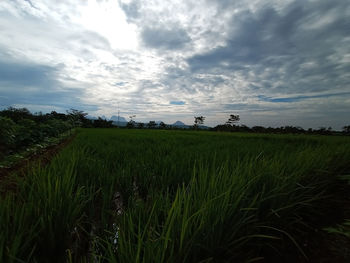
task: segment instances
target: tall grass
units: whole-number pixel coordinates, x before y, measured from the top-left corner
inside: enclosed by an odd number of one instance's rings
[[[349,137],[334,137],[261,135],[176,131],[155,131],[104,129],[86,129],[80,131],[71,145],[65,149],[46,167],[38,167],[29,172],[25,178],[18,179],[18,192],[7,194],[0,202],[0,261],[7,262],[47,262],[49,255],[57,255],[52,261],[91,262],[250,262],[262,260],[279,261],[291,250],[302,260],[308,256],[302,244],[306,232],[318,227],[324,227],[325,216],[339,199],[337,191],[341,183],[336,175],[349,173],[350,163]]]

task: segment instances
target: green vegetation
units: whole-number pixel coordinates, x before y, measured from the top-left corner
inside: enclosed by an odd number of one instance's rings
[[[59,114],[55,112],[44,115],[40,113],[36,115],[31,114],[26,108],[18,109],[9,107],[10,108],[0,111],[0,161],[5,158],[12,157],[9,159],[16,156],[10,156],[24,151],[38,144],[49,144],[52,138],[58,137],[77,126],[76,123],[76,116],[72,114],[71,115]]]
[[[47,262],[49,257],[51,262],[279,262],[290,258],[296,262],[301,262],[311,256],[305,245],[314,229],[323,229],[334,224],[335,210],[341,222],[345,219],[339,208],[347,185],[339,178],[350,173],[350,137],[335,136],[280,135],[183,131],[112,129],[78,129],[77,135],[71,144],[60,152],[48,166],[43,167],[39,164],[30,170],[25,178],[17,178],[16,191],[10,190],[0,199],[0,262]]]
[[[54,111],[44,114],[40,112],[33,114],[26,108],[16,108],[10,107],[0,111],[0,168],[12,163],[11,159],[15,161],[26,156],[34,151],[38,148],[42,148],[57,142],[57,138],[61,139],[71,134],[72,130],[77,127],[109,128],[113,126],[112,121],[108,121],[101,118],[94,120],[90,120],[86,118],[88,114],[78,110],[72,109],[66,112],[68,114],[58,113]]]

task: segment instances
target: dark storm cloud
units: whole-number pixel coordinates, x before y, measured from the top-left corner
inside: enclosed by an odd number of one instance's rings
[[[272,102],[277,103],[290,103],[294,102],[299,101],[310,99],[321,98],[325,98],[341,96],[350,96],[350,92],[344,92],[342,93],[335,93],[325,94],[310,96],[298,96],[292,97],[276,98],[268,97],[261,95],[257,96],[260,101]]]
[[[338,61],[344,55],[350,53],[349,41],[345,41],[350,33],[350,23],[348,18],[349,6],[348,1],[317,1],[305,3],[300,1],[296,1],[288,6],[284,11],[278,11],[272,7],[266,6],[254,13],[250,11],[244,11],[232,17],[231,26],[226,44],[204,53],[195,55],[188,59],[188,63],[192,72],[207,73],[218,69],[223,72],[234,71],[251,72],[256,79],[249,79],[255,81],[266,80],[272,82],[283,81],[284,85],[275,86],[275,91],[288,92],[317,92],[341,87],[349,83],[349,76],[350,64]],[[270,69],[268,73],[265,69]]]
[[[4,107],[18,104],[25,105],[46,105],[64,108],[76,107],[83,106],[87,109],[97,109],[92,105],[88,105],[82,104],[79,98],[82,95],[81,90],[64,88],[58,80],[58,74],[63,65],[59,65],[55,67],[50,66],[13,61],[9,58],[5,61],[0,61],[0,90],[1,94],[0,99],[0,106]]]
[[[0,83],[2,87],[7,86],[11,87],[12,86],[18,87],[23,86],[34,86],[47,87],[57,83],[55,79],[55,76],[57,72],[57,68],[44,65],[37,65],[23,64],[14,62],[0,61]]]
[[[164,49],[175,50],[184,48],[186,44],[192,41],[184,29],[174,27],[169,29],[160,27],[155,27],[153,28],[147,27],[142,30],[141,38],[144,44],[148,47],[158,49]]]

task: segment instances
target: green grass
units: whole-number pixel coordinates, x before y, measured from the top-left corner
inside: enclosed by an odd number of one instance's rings
[[[302,260],[309,256],[302,245],[305,237],[313,228],[324,228],[330,219],[326,215],[339,203],[340,189],[343,184],[338,175],[348,174],[350,170],[350,137],[236,134],[195,131],[129,130],[119,129],[81,129],[72,143],[66,148],[46,167],[37,167],[29,171],[25,178],[18,178],[18,189],[1,198],[0,205],[0,262],[47,262],[48,258],[53,262],[174,262],[252,262],[261,260],[278,262],[287,252]]]

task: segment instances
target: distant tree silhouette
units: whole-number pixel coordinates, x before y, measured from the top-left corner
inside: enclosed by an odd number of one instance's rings
[[[8,107],[7,109],[3,110],[0,112],[0,116],[6,117],[11,119],[15,122],[17,122],[22,119],[34,119],[34,117],[27,108],[20,108]]]
[[[136,115],[133,115],[129,116],[130,119],[126,126],[126,127],[130,129],[130,128],[134,128],[135,126],[135,121],[132,119],[137,116]]]
[[[51,118],[64,120],[68,120],[67,115],[63,113],[58,113],[55,111],[51,111],[51,113],[47,114],[45,114]]]
[[[86,116],[89,114],[82,111],[75,109],[66,110],[69,117],[69,119],[73,125],[74,126],[81,126],[88,121],[86,118]]]
[[[110,121],[105,120],[107,119],[102,119],[101,117],[97,117],[99,118],[93,122],[93,127],[98,128],[109,128],[113,127],[112,120]]]
[[[230,117],[226,123],[226,124],[231,126],[235,124],[237,122],[239,122],[240,118],[240,116],[238,115],[231,114]]]
[[[328,135],[332,134],[332,129],[331,127],[325,128],[327,127],[321,127],[317,130],[315,130],[315,133],[323,135]]]
[[[149,123],[147,125],[148,128],[151,129],[155,128],[157,124],[156,123],[155,121],[149,121]]]
[[[200,124],[201,126],[204,122],[205,118],[204,116],[194,116],[194,128],[197,129]]]
[[[162,121],[159,123],[159,127],[162,129],[165,129],[166,128],[166,124]]]
[[[346,126],[344,126],[343,129],[343,133],[349,135],[350,135],[350,125]]]
[[[240,127],[235,125],[235,123],[239,121],[240,119],[239,115],[237,115],[231,114],[228,120],[225,124],[217,125],[218,126],[214,127],[214,130],[221,131],[233,132],[237,131],[241,131],[241,129]],[[247,126],[242,126],[242,131],[249,129]]]
[[[126,127],[130,129],[130,128],[134,128],[135,126],[135,121],[131,120],[127,123]]]

